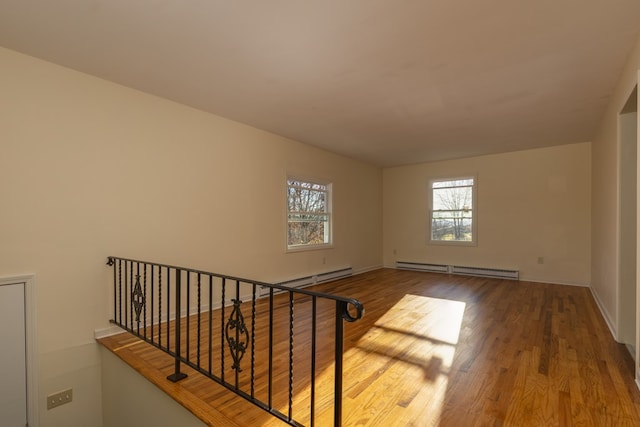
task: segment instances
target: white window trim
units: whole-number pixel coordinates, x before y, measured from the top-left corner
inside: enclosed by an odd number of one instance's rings
[[[285,205],[285,213],[284,217],[285,229],[285,237],[284,241],[285,245],[285,252],[290,253],[329,249],[333,248],[333,185],[330,180],[314,178],[312,177],[296,174],[287,174],[285,181],[284,201]],[[323,185],[327,186],[327,190],[328,198],[327,202],[328,228],[328,242],[320,244],[292,245],[288,245],[288,216],[289,212],[288,205],[288,180],[295,180],[310,183]]]
[[[427,195],[427,210],[428,214],[427,221],[427,230],[426,241],[428,245],[434,245],[473,247],[478,245],[478,220],[479,216],[477,191],[478,185],[478,178],[477,174],[461,174],[457,175],[432,177],[428,180]],[[463,180],[466,179],[473,179],[472,196],[472,241],[462,241],[432,240],[432,233],[433,203],[433,182],[456,180]]]

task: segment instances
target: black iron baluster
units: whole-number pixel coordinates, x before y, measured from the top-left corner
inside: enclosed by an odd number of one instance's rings
[[[147,265],[145,262],[143,265],[143,277],[144,291],[143,291],[145,298],[145,302],[143,306],[143,321],[144,335],[145,341],[147,338],[147,307],[146,303],[147,289]]]
[[[197,275],[197,365],[200,369],[201,354],[200,356],[201,348],[201,315],[200,317],[201,309],[201,275],[199,272]]]
[[[294,333],[293,325],[294,317],[294,299],[293,292],[289,291],[289,375],[288,398],[288,417],[290,421],[292,418],[292,410],[293,388],[293,355]]]
[[[220,346],[221,368],[221,381],[225,384],[225,360],[224,353],[225,325],[225,302],[226,284],[226,280],[223,276],[222,280],[221,291],[221,317],[220,324],[221,322],[220,335]]]
[[[252,285],[252,312],[251,317],[252,321],[251,340],[251,360],[250,393],[251,397],[254,398],[255,388],[255,334],[256,312],[256,290],[257,286],[254,282]]]
[[[212,335],[213,324],[212,320],[213,306],[213,276],[209,275],[209,314],[208,312],[209,318],[209,337],[208,341],[209,345],[208,354],[208,373],[212,374],[212,344],[213,346],[212,340],[213,336]]]
[[[118,298],[119,308],[118,312],[119,318],[118,322],[122,327],[122,260],[118,260],[118,273],[119,277],[118,279],[119,291]]]
[[[152,341],[155,341],[154,336],[154,317],[155,287],[154,264],[150,264],[150,279],[151,293],[150,322],[151,337]]]
[[[124,287],[124,292],[123,297],[124,305],[123,318],[124,316],[123,324],[125,328],[129,328],[128,316],[129,310],[128,306],[129,288],[129,282],[128,276],[129,278],[128,268],[129,264],[126,260],[124,263],[123,279]]]
[[[176,283],[175,287],[176,291],[175,302],[175,310],[176,314],[175,321],[175,348],[174,373],[167,377],[170,381],[175,382],[180,381],[188,376],[184,373],[180,372],[181,344],[181,318],[180,314],[181,308],[181,280],[182,270],[176,268]]]
[[[191,316],[190,307],[190,281],[191,273],[187,271],[187,279],[186,302],[186,360],[189,361],[190,359],[190,314]],[[178,313],[177,316],[181,316]]]
[[[270,287],[269,294],[269,339],[268,362],[268,408],[271,409],[273,408],[272,399],[273,365],[273,305],[274,289]]]
[[[158,271],[158,343],[161,348],[162,342],[161,338],[162,334],[162,268],[163,267],[159,266]]]
[[[317,298],[314,294],[312,297],[312,318],[311,335],[312,333],[311,342],[311,367],[310,390],[310,427],[313,427],[315,422],[315,385],[316,363],[316,332],[317,326]]]
[[[240,294],[239,283],[236,279],[235,283],[236,287],[236,293],[234,303],[234,311],[238,309],[237,316],[238,321],[235,326],[235,342],[236,346],[240,346],[240,336],[241,328],[244,328],[244,321],[242,320],[242,316],[240,312]],[[234,361],[235,379],[235,387],[238,388],[239,380],[239,373],[241,370],[239,362],[244,354],[244,350],[240,348],[236,347],[235,351],[236,351],[234,358],[233,356]],[[239,358],[237,352],[242,352]]]
[[[171,287],[171,270],[168,266],[166,269],[167,275],[167,303],[166,326],[166,333],[167,347],[167,351],[171,352],[171,341],[170,337],[171,337],[170,331],[171,317],[170,311],[171,303],[171,291],[170,293]],[[175,329],[175,323],[174,326]]]
[[[124,261],[123,272],[123,286],[124,290],[123,299],[124,308],[123,313],[123,327],[128,329],[128,295],[129,297],[128,288],[128,261]]]
[[[132,262],[130,263],[129,276],[129,290],[127,294],[127,299],[129,303],[129,308],[128,312],[129,316],[129,320],[128,325],[132,330],[134,326],[133,321],[134,323],[133,316],[133,304],[131,300],[130,300],[132,296],[133,292],[134,285],[133,278],[134,263]]]

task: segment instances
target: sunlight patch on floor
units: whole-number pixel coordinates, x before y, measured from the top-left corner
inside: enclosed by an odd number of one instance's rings
[[[453,362],[466,306],[464,302],[407,294],[382,316],[354,347],[348,351],[345,358],[348,362],[345,371],[345,410],[351,405],[368,408],[368,411],[357,410],[361,419],[354,420],[345,419],[345,425],[409,425],[420,420],[406,418],[411,414],[413,418],[417,412],[425,417],[420,422],[438,422],[447,388],[449,371]],[[358,355],[358,351],[367,354],[366,366],[359,366],[357,360],[366,360]],[[407,385],[406,378],[415,378],[415,382]],[[370,418],[364,419],[361,414],[368,414]],[[372,359],[372,354],[380,357]]]
[[[448,385],[449,373],[455,354],[466,304],[463,302],[417,295],[407,294],[382,315],[353,347],[344,353],[343,398],[343,426],[415,425],[437,425]],[[333,389],[328,388],[333,384],[334,365],[330,364],[317,376],[321,389],[316,390],[316,425],[332,424],[333,404]],[[311,393],[308,386],[296,392],[294,400],[303,404]],[[407,382],[406,378],[415,378],[415,381]]]

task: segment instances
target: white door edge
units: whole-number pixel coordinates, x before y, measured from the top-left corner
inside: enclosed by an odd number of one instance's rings
[[[36,313],[36,279],[35,274],[25,274],[12,276],[0,277],[0,286],[4,285],[24,283],[25,305],[26,356],[27,384],[27,413],[28,427],[39,427],[38,406],[38,391],[37,354]]]

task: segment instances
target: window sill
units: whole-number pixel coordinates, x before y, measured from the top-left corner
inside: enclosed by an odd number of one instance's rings
[[[429,240],[428,239],[427,244],[431,245],[444,246],[451,246],[472,247],[476,247],[477,245],[477,241],[448,241],[444,240],[440,241],[436,240]]]
[[[292,246],[288,246],[285,250],[286,253],[292,253],[310,251],[329,249],[333,249],[333,244],[322,244],[320,245],[306,245]]]

